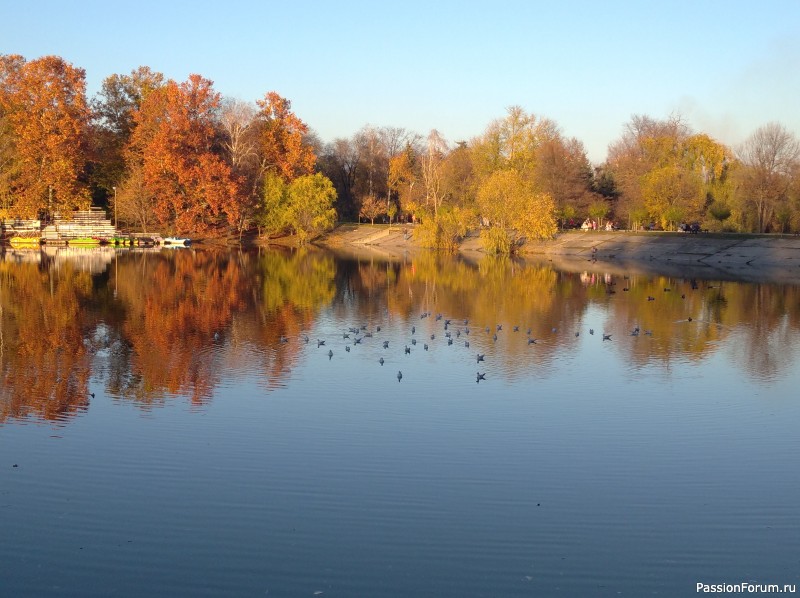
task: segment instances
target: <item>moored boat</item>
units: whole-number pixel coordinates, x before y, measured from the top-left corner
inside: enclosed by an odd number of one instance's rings
[[[9,239],[9,244],[13,247],[33,247],[41,245],[42,240],[40,236],[14,236]]]
[[[161,243],[165,246],[188,246],[191,242],[191,240],[187,238],[169,237],[164,237]]]
[[[100,239],[89,237],[81,237],[77,238],[66,239],[69,246],[76,246],[87,247],[96,246],[100,245]]]

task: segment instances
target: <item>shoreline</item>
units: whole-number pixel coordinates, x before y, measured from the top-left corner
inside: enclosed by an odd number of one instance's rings
[[[548,266],[564,272],[624,275],[637,274],[730,281],[800,285],[800,235],[768,235],[721,233],[699,233],[608,231],[570,231],[559,232],[554,239],[526,244],[520,253],[508,258],[526,264]],[[332,231],[312,241],[308,246],[323,248],[349,259],[375,259],[398,262],[433,251],[419,245],[413,237],[414,225],[340,224]],[[273,247],[291,251],[298,247],[296,237],[288,236],[266,240],[250,235],[233,244],[230,238],[200,237],[193,240],[192,247],[214,250],[223,250]],[[482,249],[478,231],[471,231],[452,255],[473,264],[491,256]],[[2,251],[16,253],[30,250],[3,246]]]
[[[515,258],[527,262],[548,264],[565,271],[592,271],[657,274],[672,276],[796,284],[800,285],[800,235],[765,235],[722,233],[635,232],[627,231],[563,231],[551,240],[528,243]],[[314,244],[354,257],[382,257],[388,259],[401,259],[426,250],[418,245],[413,238],[413,225],[395,225],[343,224],[318,240]],[[472,231],[462,242],[456,254],[471,262],[489,255],[481,248],[478,231]]]

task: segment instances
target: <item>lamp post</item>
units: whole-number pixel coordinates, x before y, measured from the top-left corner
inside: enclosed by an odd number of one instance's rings
[[[114,226],[116,232],[117,224],[117,187],[113,185],[114,197]]]

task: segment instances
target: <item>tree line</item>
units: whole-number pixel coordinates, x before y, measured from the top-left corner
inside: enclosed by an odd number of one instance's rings
[[[453,248],[468,231],[479,227],[486,248],[507,254],[525,240],[551,237],[561,227],[572,227],[587,219],[632,228],[677,229],[682,223],[697,222],[707,229],[746,232],[800,232],[800,144],[794,134],[776,122],[760,127],[737,148],[730,148],[706,134],[695,132],[678,116],[659,119],[634,114],[602,164],[592,166],[579,139],[565,137],[557,123],[513,105],[474,139],[449,143],[436,129],[424,136],[400,127],[366,126],[352,136],[325,143],[292,111],[290,101],[273,91],[253,103],[221,96],[210,81],[196,74],[178,83],[147,67],[106,78],[95,98],[86,98],[85,71],[54,55],[28,61],[19,55],[1,55],[0,60],[0,218],[36,218],[96,205],[112,210],[121,224],[147,232],[156,229],[183,234],[242,235],[256,230],[261,236],[295,232],[302,241],[333,226],[336,220],[416,221],[419,240],[430,247]]]

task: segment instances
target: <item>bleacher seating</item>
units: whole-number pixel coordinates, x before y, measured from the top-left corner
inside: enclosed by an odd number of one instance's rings
[[[82,238],[93,238],[109,240],[116,236],[117,232],[110,220],[105,215],[105,211],[101,208],[92,208],[89,210],[72,212],[69,218],[64,218],[58,215],[54,217],[52,223],[42,228],[42,237],[45,243],[49,240],[66,240]]]

